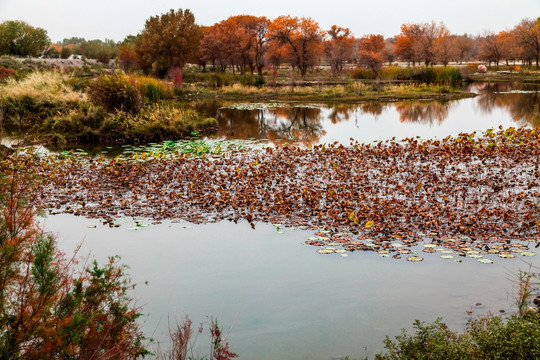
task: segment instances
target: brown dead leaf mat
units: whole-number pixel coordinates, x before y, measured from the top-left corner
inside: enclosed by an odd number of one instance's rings
[[[283,147],[237,152],[223,156],[194,157],[183,154],[149,161],[135,161],[80,157],[61,159],[57,156],[15,156],[11,161],[24,162],[19,167],[38,175],[42,180],[36,194],[52,214],[65,212],[93,218],[142,217],[155,220],[178,219],[199,223],[224,220],[280,223],[286,226],[304,226],[312,229],[345,230],[361,236],[404,241],[417,241],[420,234],[435,234],[441,238],[492,239],[502,242],[512,239],[537,241],[540,227],[539,188],[540,130],[511,129],[487,132],[481,135],[465,134],[441,140],[425,140],[409,139],[368,144],[351,143],[348,147],[339,144],[319,145],[312,148]]]

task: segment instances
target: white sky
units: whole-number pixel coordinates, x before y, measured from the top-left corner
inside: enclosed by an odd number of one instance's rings
[[[111,39],[119,41],[129,34],[136,34],[144,28],[145,20],[151,16],[162,14],[172,9],[190,9],[195,15],[197,23],[204,25],[211,25],[232,15],[248,14],[273,18],[283,14],[311,17],[320,23],[323,29],[327,29],[334,24],[344,27],[349,27],[357,37],[370,33],[375,33],[390,37],[399,33],[401,24],[411,22],[444,21],[452,33],[461,34],[466,33],[476,35],[488,30],[496,32],[511,28],[524,18],[535,18],[540,16],[540,0],[449,0],[445,1],[407,0],[373,0],[367,1],[355,0],[327,1],[313,0],[181,0],[0,0],[0,22],[7,20],[23,20],[34,26],[45,28],[53,42],[74,36],[83,37],[87,39]]]

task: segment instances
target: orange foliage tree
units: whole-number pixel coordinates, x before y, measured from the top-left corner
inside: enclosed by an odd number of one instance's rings
[[[145,27],[135,42],[135,51],[139,59],[141,68],[146,71],[152,71],[160,76],[164,76],[170,70],[174,68],[183,68],[186,63],[190,61],[196,61],[196,57],[198,53],[200,40],[202,35],[200,27],[196,24],[194,15],[188,10],[180,9],[176,11],[173,10],[160,16],[154,16],[149,18],[145,23]]]
[[[269,24],[267,36],[268,40],[275,41],[287,45],[291,51],[292,57],[292,65],[298,67],[302,80],[304,79],[308,69],[316,65],[322,52],[322,40],[325,34],[316,21],[310,18],[302,18],[287,16],[280,16],[274,20]]]
[[[516,25],[515,31],[516,39],[521,46],[522,56],[523,60],[531,60],[529,61],[535,60],[536,64],[536,68],[539,69],[540,67],[539,63],[540,59],[540,16],[536,20],[528,19],[523,19],[517,27]]]
[[[455,58],[457,53],[455,45],[450,32],[446,26],[442,23],[441,23],[438,31],[438,35],[435,41],[435,55],[437,60],[445,66],[447,66],[450,61]]]
[[[359,54],[359,63],[360,63],[369,68],[379,77],[379,71],[383,62],[385,61],[386,53],[386,47],[384,39],[382,35],[369,34],[363,37],[358,40]]]
[[[498,69],[500,61],[505,57],[505,50],[506,52],[505,43],[505,32],[503,31],[496,35],[491,33],[487,33],[481,40],[479,51],[479,57],[489,63],[494,62]]]
[[[415,51],[416,47],[417,38],[420,33],[420,26],[417,24],[401,24],[401,32],[396,37],[394,44],[394,48],[393,52],[396,57],[403,61],[406,61],[414,66],[418,60],[418,56]]]
[[[343,28],[336,25],[332,25],[331,29],[327,31],[327,35],[331,38],[325,42],[325,53],[329,60],[331,67],[332,73],[338,73],[342,71],[344,63],[352,59],[355,40],[349,28]]]
[[[204,29],[200,49],[202,55],[204,60],[212,62],[215,68],[217,62],[223,72],[227,66],[231,66],[233,73],[237,67],[243,75],[248,67],[252,73],[256,68],[261,76],[264,63],[264,55],[266,39],[266,33],[269,21],[264,17],[257,17],[249,15],[238,15],[229,18]]]

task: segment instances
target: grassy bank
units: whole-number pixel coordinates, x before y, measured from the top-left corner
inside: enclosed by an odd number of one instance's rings
[[[445,100],[474,97],[474,93],[465,92],[451,86],[408,83],[397,84],[393,83],[372,81],[366,82],[357,81],[342,85],[298,86],[260,87],[235,84],[214,89],[198,85],[186,86],[181,93],[181,98],[189,100],[197,98],[210,99],[237,100],[271,100],[333,102],[357,102],[376,101],[385,102],[403,100]]]
[[[30,143],[36,141],[50,143],[78,142],[113,143],[142,142],[189,137],[192,131],[205,131],[216,128],[216,120],[204,116],[188,105],[173,106],[165,101],[173,97],[174,89],[162,81],[142,76],[110,75],[102,75],[91,81],[87,79],[82,81],[75,77],[57,72],[44,72],[38,71],[29,74],[21,79],[14,77],[8,78],[0,87],[0,105],[3,115],[3,126],[8,135],[24,135]]]

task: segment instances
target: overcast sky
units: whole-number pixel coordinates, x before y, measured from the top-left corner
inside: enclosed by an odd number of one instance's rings
[[[452,33],[461,34],[466,33],[476,35],[488,30],[496,32],[511,28],[524,18],[535,18],[540,16],[540,0],[450,0],[446,1],[404,0],[331,1],[307,0],[181,0],[0,0],[0,22],[7,20],[23,20],[34,26],[45,28],[53,42],[74,36],[90,39],[111,39],[119,41],[129,34],[136,34],[144,28],[145,20],[151,16],[158,15],[173,9],[190,9],[195,15],[197,23],[204,25],[211,25],[233,15],[248,14],[273,18],[285,14],[303,17],[311,17],[320,23],[323,29],[327,29],[334,24],[351,29],[357,37],[370,33],[375,33],[390,37],[399,33],[401,24],[412,22],[443,21]]]

